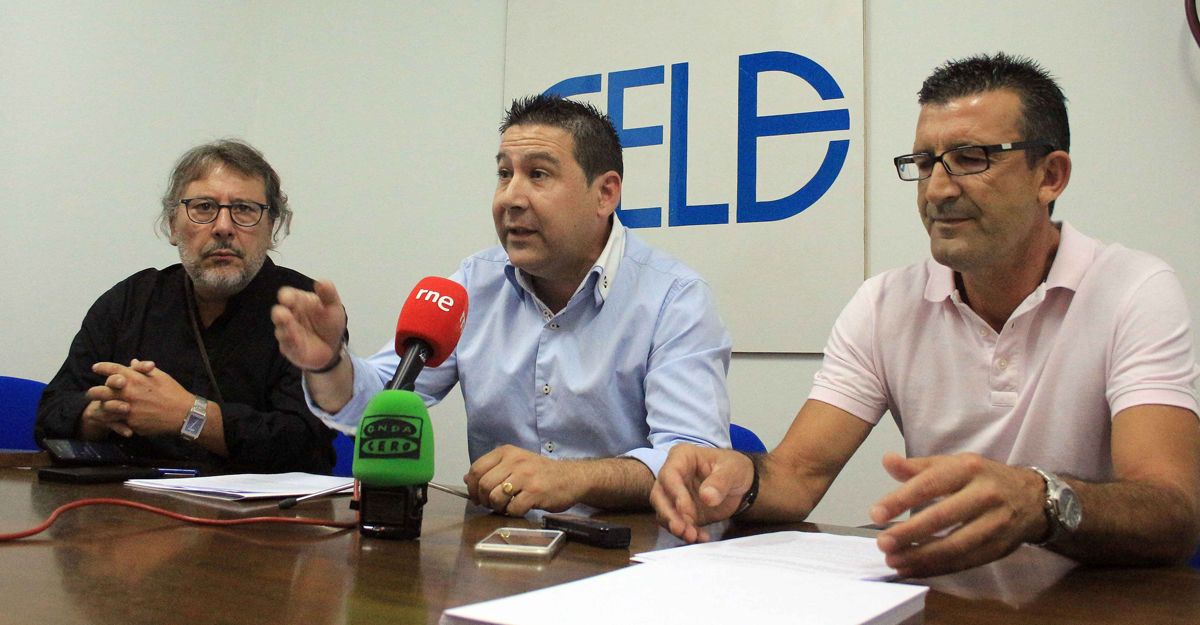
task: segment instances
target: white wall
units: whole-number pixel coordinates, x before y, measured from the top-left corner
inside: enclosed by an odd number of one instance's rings
[[[293,232],[275,256],[280,263],[337,283],[348,305],[356,350],[369,353],[389,338],[400,298],[422,275],[451,273],[459,258],[494,241],[488,216],[497,123],[503,109],[504,2],[155,2],[149,1],[28,3],[0,0],[0,355],[0,374],[49,379],[56,371],[87,307],[102,291],[139,268],[175,263],[176,251],[152,233],[153,218],[173,159],[189,146],[221,136],[242,136],[262,149],[280,173],[297,215]],[[1055,213],[1096,237],[1155,252],[1178,269],[1194,311],[1200,309],[1200,213],[1193,179],[1200,162],[1200,51],[1187,33],[1179,1],[1124,2],[1011,0],[1005,3],[874,0],[866,3],[867,225],[868,275],[921,259],[928,253],[925,235],[915,215],[914,188],[895,179],[890,158],[911,148],[919,82],[938,62],[976,52],[1002,50],[1034,56],[1058,76],[1071,102],[1075,174]],[[730,374],[735,420],[756,430],[769,446],[777,444],[809,390],[819,355],[737,355]],[[878,465],[882,451],[903,449],[893,425],[879,426],[812,516],[817,521],[864,524],[868,505],[892,485]],[[456,398],[434,409],[440,481],[456,482],[467,465],[461,403]]]

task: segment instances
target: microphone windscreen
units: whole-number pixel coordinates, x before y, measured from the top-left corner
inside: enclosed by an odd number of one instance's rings
[[[459,284],[449,279],[438,277],[426,277],[416,285],[403,305],[397,325],[395,343],[396,353],[403,355],[408,342],[414,339],[420,339],[429,345],[431,352],[424,366],[435,367],[441,364],[454,350],[461,336],[468,309],[468,298],[466,290]]]
[[[421,398],[413,392],[398,390],[384,390],[374,396],[365,409],[357,432],[353,470],[354,477],[366,485],[384,487],[417,485],[429,482],[434,476],[434,437],[427,410]]]

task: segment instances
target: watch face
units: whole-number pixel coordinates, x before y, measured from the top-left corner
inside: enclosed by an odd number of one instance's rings
[[[1063,527],[1069,531],[1075,531],[1080,525],[1082,518],[1082,507],[1074,491],[1068,487],[1063,489],[1060,493],[1059,504],[1060,502],[1060,513],[1059,517]]]
[[[190,440],[195,440],[199,435],[206,421],[193,414],[189,414],[181,431],[182,436]]]

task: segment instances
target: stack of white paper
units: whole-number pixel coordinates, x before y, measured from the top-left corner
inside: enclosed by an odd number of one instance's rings
[[[189,478],[165,479],[138,479],[126,480],[125,484],[136,488],[181,493],[227,500],[240,500],[264,498],[278,498],[308,495],[341,485],[349,488],[353,482],[353,478],[293,472],[277,474],[242,474]]]
[[[569,622],[575,625],[610,625],[614,623],[654,623],[658,625],[690,625],[744,623],[783,623],[801,625],[896,625],[922,612],[926,587],[858,580],[799,571],[793,568],[734,559],[723,561],[683,558],[670,558],[634,566],[574,582],[496,600],[445,610],[441,619],[441,625],[556,625]]]
[[[707,560],[716,564],[733,561],[770,565],[805,572],[862,580],[888,580],[896,578],[896,571],[885,564],[884,554],[879,550],[873,538],[793,531],[783,531],[709,543],[702,543],[670,549],[640,553],[631,558],[639,562],[654,562],[673,560],[701,562]]]

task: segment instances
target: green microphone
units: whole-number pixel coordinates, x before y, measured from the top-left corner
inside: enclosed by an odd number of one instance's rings
[[[404,304],[397,324],[395,350],[402,358],[390,383],[369,402],[360,421],[356,439],[353,474],[359,484],[359,530],[364,536],[412,540],[420,536],[423,507],[427,500],[427,488],[434,475],[434,438],[427,410],[420,396],[412,392],[418,375],[425,366],[436,367],[446,360],[456,347],[466,321],[468,302],[467,292],[461,285],[445,278],[426,277],[417,284]]]
[[[428,412],[420,396],[408,390],[383,390],[373,397],[364,411],[357,433],[352,475],[360,482],[359,529],[364,536],[410,540],[420,537],[423,507],[427,500],[427,485],[434,477],[434,438]]]

